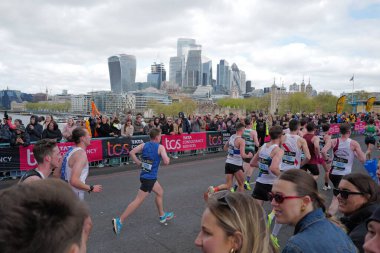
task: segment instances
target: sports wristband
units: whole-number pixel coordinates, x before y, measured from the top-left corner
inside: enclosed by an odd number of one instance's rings
[[[90,190],[87,192],[90,193],[93,191],[94,187],[93,185],[90,185]]]

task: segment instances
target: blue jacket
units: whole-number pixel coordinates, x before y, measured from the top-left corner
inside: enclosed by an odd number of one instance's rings
[[[295,227],[294,235],[289,239],[282,253],[299,253],[303,252],[312,253],[332,252],[337,253],[356,253],[357,249],[351,240],[342,229],[328,220],[321,208],[319,208],[307,214],[301,221],[299,221]]]

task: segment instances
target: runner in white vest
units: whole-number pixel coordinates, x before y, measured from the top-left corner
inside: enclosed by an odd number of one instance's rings
[[[300,122],[296,119],[292,119],[289,123],[289,127],[290,133],[283,135],[282,140],[282,148],[284,151],[284,155],[280,167],[280,171],[285,171],[291,169],[298,169],[302,166],[307,163],[310,158],[310,153],[306,141],[300,136],[298,134],[300,127]],[[302,151],[305,155],[305,159],[301,162],[301,155]]]
[[[226,183],[220,185],[216,187],[210,186],[207,191],[204,195],[205,199],[207,199],[209,195],[213,193],[218,191],[230,189],[232,185],[234,176],[238,184],[238,191],[243,192],[244,190],[244,179],[243,162],[243,158],[251,158],[254,156],[250,151],[247,155],[245,152],[245,141],[242,137],[245,127],[245,125],[239,122],[236,126],[236,134],[232,135],[229,140],[224,146],[224,150],[228,152],[225,167]]]
[[[86,152],[86,148],[91,144],[91,138],[89,134],[85,129],[79,127],[74,129],[72,133],[72,138],[76,145],[76,147],[67,155],[66,161],[62,168],[64,171],[65,179],[72,187],[74,191],[81,200],[84,200],[84,193],[87,192],[89,193],[94,192],[102,192],[102,185],[87,185],[85,182],[88,175],[89,170],[89,166]]]
[[[252,166],[259,168],[259,173],[252,195],[252,197],[257,200],[259,204],[263,205],[264,201],[269,201],[269,195],[272,191],[272,187],[274,182],[280,174],[280,167],[282,159],[284,152],[280,147],[283,130],[281,126],[274,126],[270,128],[269,133],[271,140],[270,142],[263,145],[255,155],[250,164]],[[279,248],[278,240],[277,235],[282,225],[276,223],[271,235],[271,239],[273,244],[276,248]],[[273,212],[268,217],[271,223],[273,216]]]
[[[329,178],[333,184],[334,188],[338,188],[338,186],[343,176],[351,173],[354,159],[355,155],[359,160],[360,162],[364,163],[366,158],[358,142],[349,138],[351,133],[351,127],[348,123],[344,123],[340,125],[340,129],[341,137],[336,139],[332,139],[331,142],[326,144],[322,151],[323,158],[327,160],[327,153],[332,147],[333,151],[333,156]],[[334,195],[328,212],[334,216],[338,209],[338,199]]]

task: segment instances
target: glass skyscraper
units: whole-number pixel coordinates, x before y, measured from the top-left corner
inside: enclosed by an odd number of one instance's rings
[[[221,86],[222,87],[227,91],[229,91],[231,88],[231,68],[229,67],[229,63],[225,60],[221,59],[219,64],[217,64],[217,86]]]
[[[110,76],[111,90],[116,93],[125,93],[133,90],[136,76],[136,58],[132,55],[121,54],[113,56],[108,58],[109,74]]]

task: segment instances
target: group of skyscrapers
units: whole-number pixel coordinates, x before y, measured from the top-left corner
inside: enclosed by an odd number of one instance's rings
[[[214,89],[228,94],[232,89],[236,89],[242,94],[246,93],[245,71],[240,71],[236,64],[229,65],[227,61],[221,60],[217,67],[217,73],[216,82],[213,78],[212,61],[207,57],[202,55],[202,46],[196,43],[196,39],[182,38],[177,39],[177,56],[170,57],[169,70],[169,83],[178,87],[184,90],[194,90],[198,86],[205,86],[209,85],[214,86]],[[111,86],[112,91],[118,93],[124,93],[136,90],[135,80],[136,76],[136,58],[132,55],[120,54],[108,58],[108,62]],[[166,81],[166,72],[163,63],[154,63],[151,67],[151,72],[147,77],[147,83],[160,90],[162,82]]]

